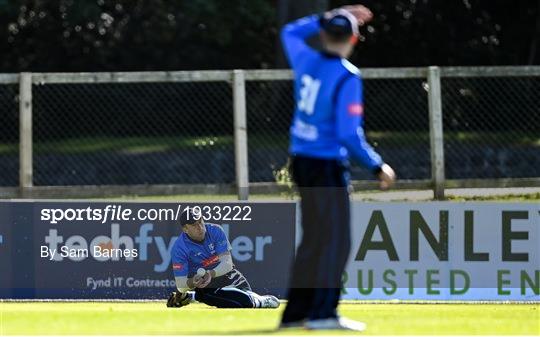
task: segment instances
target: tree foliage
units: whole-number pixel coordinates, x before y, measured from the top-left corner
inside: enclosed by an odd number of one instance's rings
[[[271,4],[263,0],[188,0],[118,0],[114,1],[96,0],[62,0],[58,1],[30,0],[20,1],[12,0],[0,6],[0,21],[4,23],[0,38],[3,55],[1,66],[3,72],[30,70],[38,71],[150,70],[183,69],[256,68],[268,66],[273,58],[267,52],[273,48],[275,32],[275,14]]]
[[[342,0],[82,0],[0,0],[0,72],[36,71],[96,71],[261,68],[281,66],[278,32],[284,22],[312,12],[351,3]],[[388,1],[364,0],[364,4],[371,8],[375,14],[375,20],[362,30],[366,38],[353,56],[353,62],[361,66],[387,67],[392,66],[538,64],[540,59],[537,45],[540,34],[540,0],[513,1],[501,0],[402,0]]]
[[[359,47],[353,57],[353,62],[362,66],[417,66],[438,65],[443,66],[472,65],[539,64],[540,58],[536,53],[531,54],[531,47],[539,36],[540,14],[539,10],[540,2],[536,0],[521,1],[489,0],[409,0],[387,1],[365,0],[363,3],[374,11],[374,20],[362,30],[366,40]],[[332,6],[339,6],[350,2],[345,1],[332,1]]]

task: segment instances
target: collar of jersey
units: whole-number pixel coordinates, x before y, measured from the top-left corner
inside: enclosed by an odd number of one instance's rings
[[[321,51],[321,54],[326,57],[331,58],[336,58],[340,59],[343,58],[339,55],[335,53],[330,52],[325,50]]]

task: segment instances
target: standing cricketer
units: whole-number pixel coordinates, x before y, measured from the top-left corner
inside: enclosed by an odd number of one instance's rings
[[[364,330],[366,324],[339,317],[336,310],[340,296],[342,276],[350,250],[350,232],[349,179],[348,158],[352,157],[370,170],[379,179],[382,188],[388,188],[396,178],[394,172],[366,141],[363,128],[363,105],[362,82],[359,70],[345,59],[351,55],[359,37],[358,26],[372,19],[372,12],[361,4],[336,9],[321,15],[308,16],[288,24],[281,31],[282,42],[289,62],[293,70],[296,106],[290,132],[290,151],[293,178],[300,191],[303,236],[294,261],[288,293],[288,303],[281,320],[281,328],[304,326],[309,329],[327,329]],[[305,40],[319,33],[323,51],[317,51],[308,46]]]

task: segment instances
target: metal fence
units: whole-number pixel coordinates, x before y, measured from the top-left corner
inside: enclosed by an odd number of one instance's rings
[[[46,73],[0,74],[0,170],[0,196],[62,197],[123,194],[168,193],[215,193],[237,191],[241,199],[245,199],[250,191],[268,191],[276,188],[275,175],[287,162],[288,129],[294,105],[292,93],[292,73],[287,70],[237,70],[229,71],[44,74]],[[507,67],[444,68],[363,69],[367,138],[388,163],[395,167],[399,177],[398,188],[433,188],[437,197],[442,199],[445,186],[540,186],[540,67]],[[352,177],[362,187],[374,187],[373,176],[359,166],[353,166]]]

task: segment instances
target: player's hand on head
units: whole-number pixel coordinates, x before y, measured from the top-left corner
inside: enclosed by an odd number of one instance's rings
[[[378,178],[380,182],[380,188],[383,189],[387,189],[391,187],[392,186],[396,179],[396,175],[393,169],[387,164],[383,164],[381,167],[381,171],[378,174]]]
[[[366,7],[362,5],[358,4],[356,5],[349,5],[341,7],[342,8],[348,11],[355,16],[357,20],[359,25],[361,26],[368,22],[372,20],[373,16],[373,13]]]

